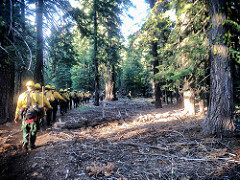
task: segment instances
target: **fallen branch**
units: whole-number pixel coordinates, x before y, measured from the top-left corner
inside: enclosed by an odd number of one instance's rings
[[[184,135],[179,132],[175,130],[161,130],[161,131],[165,132],[163,131],[168,132],[174,132],[180,135],[185,139],[186,139]]]
[[[156,146],[146,146],[148,145],[144,146],[140,146],[139,144],[133,143],[118,143],[122,145],[127,145],[135,147],[148,148],[156,149],[166,151],[168,151],[168,148],[164,147]]]
[[[34,159],[40,159],[45,160],[47,158],[39,157],[34,157]]]
[[[14,135],[22,131],[20,130],[18,131],[13,133],[9,135],[8,136],[4,141],[3,143],[6,143],[9,138]]]
[[[152,154],[148,153],[144,153],[140,152],[141,153],[132,152],[134,153],[142,155],[155,156],[160,156],[168,158],[173,158],[171,159],[175,158],[187,161],[210,161],[208,162],[219,160],[226,160],[228,161],[240,163],[240,161],[235,160],[231,158],[207,158],[199,159],[201,158],[191,158],[179,157],[175,155],[169,156],[164,155],[160,154],[155,154],[157,153]]]

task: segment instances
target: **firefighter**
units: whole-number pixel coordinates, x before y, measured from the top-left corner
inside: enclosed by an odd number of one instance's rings
[[[79,91],[77,95],[79,99],[80,104],[84,103],[83,102],[83,92]]]
[[[60,100],[60,104],[59,102],[60,106],[60,112],[63,117],[64,114],[64,110],[65,112],[64,108],[66,100],[65,101],[64,95],[64,90],[62,89],[59,90],[61,96],[64,98],[64,100]]]
[[[68,93],[67,94],[67,89],[64,89],[64,91],[63,96],[66,101],[64,104],[64,112],[67,113],[67,111],[70,99]]]
[[[132,97],[132,93],[131,95],[132,92],[130,90],[127,96],[130,100]]]
[[[54,101],[54,97],[51,91],[51,89],[50,85],[46,85],[45,87],[45,91],[44,94],[49,102],[50,102],[51,106],[54,107],[54,104],[52,102]],[[47,127],[48,126],[50,126],[52,119],[52,114],[53,108],[49,109],[46,109],[47,118],[46,116]]]
[[[35,148],[35,144],[37,131],[37,122],[39,115],[42,111],[41,102],[42,101],[41,97],[38,93],[34,93],[34,91],[35,85],[33,81],[28,81],[26,84],[27,90],[18,97],[17,105],[15,114],[15,118],[14,120],[16,124],[20,119],[22,120],[22,124],[21,129],[23,132],[23,149],[27,151],[29,147],[31,150]]]
[[[47,123],[49,118],[51,119],[51,113],[52,107],[47,99],[45,92],[44,95],[43,99],[44,105],[43,105],[41,100],[41,106],[44,107],[43,116],[47,115]],[[38,83],[35,84],[35,89],[34,93],[38,93],[41,97],[42,100],[42,93],[41,91],[40,93],[41,87],[39,83]],[[43,118],[45,117],[43,117],[38,121],[36,122],[40,123],[38,125],[38,131],[40,128],[40,124],[43,124]],[[50,111],[50,116],[49,114]]]
[[[56,120],[56,116],[58,108],[57,106],[60,100],[65,101],[65,99],[56,91],[56,87],[54,86],[51,87],[51,88],[53,96],[54,96],[54,103],[55,101],[53,108],[53,119],[54,123]]]
[[[73,96],[74,108],[77,108],[79,103],[79,99],[78,95],[77,90],[74,90],[74,92],[72,96]]]
[[[71,88],[68,88],[68,92],[69,100],[69,107],[67,108],[72,109],[72,95]]]
[[[87,91],[86,94],[86,101],[88,104],[91,97],[91,95],[90,91]]]

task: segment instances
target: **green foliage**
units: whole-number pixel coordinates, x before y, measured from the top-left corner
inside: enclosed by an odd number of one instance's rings
[[[88,90],[93,91],[94,91],[94,68],[92,62],[91,55],[92,57],[92,48],[90,45],[90,43],[86,37],[82,39],[80,38],[79,33],[78,31],[75,32],[74,43],[74,48],[77,53],[77,64],[72,67],[71,72],[71,78],[73,83],[72,85],[73,89],[84,91]]]
[[[51,62],[49,66],[46,68],[49,68],[49,72],[48,77],[50,77],[50,79],[48,79],[47,84],[53,84],[58,88],[62,88],[64,89],[72,86],[71,75],[70,71],[73,65],[76,64],[76,50],[74,49],[73,42],[73,37],[69,30],[67,26],[63,26],[60,31],[52,30],[53,32],[51,36],[48,41],[49,41],[49,58]]]
[[[86,110],[90,110],[94,108],[93,107],[82,105],[77,108],[80,110],[84,110],[82,111]]]
[[[137,34],[130,39],[129,40],[129,46],[127,49],[126,53],[126,57],[123,62],[123,77],[125,93],[131,90],[135,95],[140,94],[145,96],[149,92],[151,91],[150,80],[150,66],[148,62],[143,58],[142,59],[143,53],[143,48],[135,43],[138,41],[138,34]]]

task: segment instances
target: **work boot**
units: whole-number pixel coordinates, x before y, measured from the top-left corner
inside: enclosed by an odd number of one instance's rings
[[[36,148],[35,144],[36,138],[36,136],[31,136],[30,141],[29,147],[31,151],[32,150]]]
[[[23,142],[22,149],[24,151],[28,151],[28,142]]]
[[[32,150],[36,148],[36,146],[35,145],[31,145],[30,148],[30,150]]]

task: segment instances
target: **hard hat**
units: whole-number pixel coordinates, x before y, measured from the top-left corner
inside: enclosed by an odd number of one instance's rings
[[[77,92],[77,90],[74,90],[74,92]]]
[[[34,85],[35,85],[33,81],[28,81],[26,84],[26,86],[30,86],[34,87]]]
[[[63,89],[60,89],[60,92],[63,92]]]
[[[45,87],[46,89],[50,89],[50,85],[46,85]]]
[[[67,92],[67,89],[64,89],[64,92]]]
[[[50,88],[53,90],[57,89],[56,88],[54,85]]]
[[[35,86],[36,89],[41,89],[41,87],[39,83],[36,83]]]
[[[71,88],[68,88],[68,90],[71,90]]]

